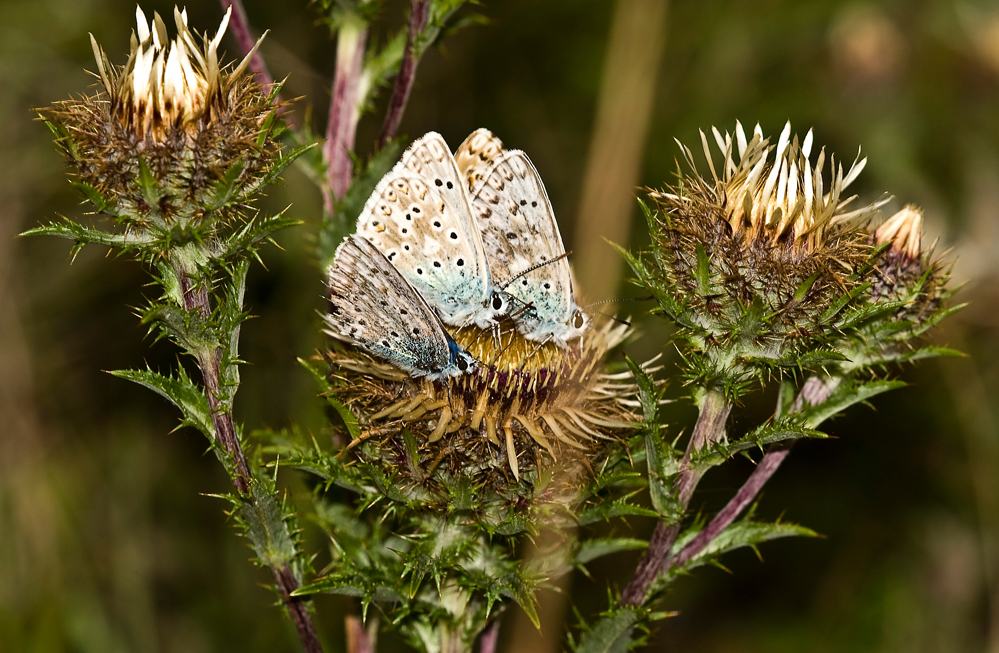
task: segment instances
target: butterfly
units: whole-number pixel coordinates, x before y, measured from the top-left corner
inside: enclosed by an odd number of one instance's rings
[[[363,208],[359,218],[356,233],[377,247],[421,294],[447,325],[463,326],[473,323],[484,329],[493,326],[496,314],[506,311],[506,297],[494,293],[480,234],[473,219],[467,195],[450,149],[439,133],[430,132],[413,143],[393,168],[379,183]]]
[[[478,362],[453,340],[436,314],[419,293],[375,246],[362,238],[350,236],[338,247],[333,264],[329,267],[330,311],[326,318],[333,335],[354,343],[369,353],[416,377],[438,380],[460,375],[474,369]]]
[[[520,330],[527,339],[543,342],[551,340],[562,346],[584,333],[589,324],[589,318],[575,302],[571,271],[551,205],[539,174],[525,153],[518,150],[504,151],[501,142],[484,129],[471,135],[459,149],[456,158],[466,166],[462,171],[472,197],[472,209],[479,227],[494,288],[514,298],[511,314],[516,316]]]

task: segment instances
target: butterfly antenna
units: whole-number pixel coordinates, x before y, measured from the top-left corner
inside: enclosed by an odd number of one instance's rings
[[[601,312],[597,312],[596,314],[606,317],[615,321],[619,323],[630,327],[632,325],[631,321],[622,319],[610,314],[605,313]]]
[[[631,301],[649,301],[654,299],[654,296],[648,294],[648,296],[629,298],[625,298],[611,299],[594,302],[582,307],[583,310],[586,310],[593,306],[609,303],[619,303]]]
[[[568,251],[550,260],[544,261],[529,268],[521,272],[509,280],[498,288],[502,291],[511,284],[523,276],[537,269],[556,262],[569,256],[573,251]]]
[[[552,339],[552,335],[548,335],[527,357],[523,360],[519,369],[522,371],[527,362],[536,354],[540,351],[540,349]]]

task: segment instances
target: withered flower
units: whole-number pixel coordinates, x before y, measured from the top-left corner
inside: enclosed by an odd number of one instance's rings
[[[421,466],[426,474],[443,463],[450,473],[470,473],[495,486],[509,485],[508,471],[518,481],[527,469],[537,478],[558,469],[561,480],[571,484],[573,475],[586,471],[587,457],[602,439],[613,439],[618,432],[632,428],[637,418],[633,413],[635,390],[630,373],[610,374],[604,371],[606,354],[626,337],[630,327],[610,321],[595,326],[566,349],[549,342],[540,346],[524,338],[508,318],[495,330],[485,330],[469,325],[454,332],[455,341],[481,362],[475,371],[445,382],[410,379],[404,373],[351,347],[330,354],[335,375],[344,381],[338,394],[360,419],[363,431],[362,440],[378,440],[385,447],[402,451],[404,430],[417,437]]]

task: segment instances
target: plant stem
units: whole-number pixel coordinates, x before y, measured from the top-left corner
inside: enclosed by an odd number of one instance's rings
[[[328,216],[333,214],[335,200],[341,199],[346,193],[350,185],[353,168],[351,153],[355,147],[356,129],[360,114],[359,88],[367,39],[367,27],[361,18],[345,20],[338,32],[336,63],[323,157],[327,167],[327,183],[323,190],[325,210]]]
[[[292,618],[304,650],[307,653],[323,653],[323,649],[319,639],[306,601],[300,597],[295,597],[291,595],[299,586],[291,567],[287,564],[280,568],[272,567],[272,571],[283,602]]]
[[[500,622],[498,620],[491,623],[483,632],[480,639],[480,653],[495,653],[497,645],[498,639]]]
[[[219,0],[223,9],[232,8],[229,26],[244,56],[252,50],[257,40],[249,23],[247,15],[241,0]],[[254,72],[257,82],[263,86],[270,86],[274,84],[274,80],[267,67],[262,55],[258,49],[250,59],[249,68]],[[291,113],[286,107],[280,106],[277,110],[289,127],[294,128],[295,123]],[[279,94],[274,98],[274,102],[279,105],[283,102]]]
[[[345,619],[345,624],[347,644],[347,653],[375,653],[374,634],[378,631],[373,626],[370,631],[365,629],[360,619],[353,615],[348,615]]]
[[[256,40],[249,25],[249,21],[241,0],[219,0],[223,9],[232,8],[229,25],[234,36],[244,56],[250,52],[255,44]],[[273,78],[269,72],[261,54],[258,49],[250,59],[249,68],[255,73],[258,83],[265,86],[273,84]]]
[[[411,0],[411,7],[409,24],[402,62],[395,82],[378,143],[378,149],[382,149],[397,134],[415,78],[416,70],[421,53],[417,52],[417,42],[429,19],[430,5],[430,0]]]
[[[202,375],[216,438],[227,454],[235,470],[232,480],[239,494],[245,498],[250,496],[249,487],[251,477],[246,459],[237,436],[231,412],[220,400],[220,368],[222,356],[221,348],[196,356]],[[205,285],[197,282],[186,272],[180,271],[181,284],[185,308],[189,312],[197,312],[206,323],[211,313],[210,299]]]
[[[680,464],[680,470],[674,485],[674,492],[685,511],[702,474],[691,468],[689,463],[691,454],[719,440],[724,434],[726,422],[732,406],[722,393],[715,390],[708,390],[703,398],[698,419]],[[650,587],[663,569],[680,530],[681,522],[669,524],[659,520],[650,540],[649,545],[635,572],[631,581],[622,593],[621,605],[637,606],[643,603]]]
[[[232,481],[242,499],[249,502],[255,501],[250,490],[251,475],[248,464],[237,435],[231,411],[221,402],[220,388],[222,349],[218,348],[213,352],[196,357],[202,374],[215,432],[218,441],[229,456],[233,468],[226,466],[232,477]],[[292,618],[305,653],[324,653],[305,600],[291,595],[298,587],[297,579],[288,564],[281,566],[272,566],[271,570],[283,602]],[[195,312],[206,322],[211,314],[211,303],[207,288],[204,283],[197,281],[183,270],[178,270],[185,308],[189,312]]]
[[[769,449],[750,476],[733,497],[708,525],[675,556],[667,560],[663,568],[664,572],[673,567],[681,568],[697,555],[730,525],[747,506],[752,502],[789,454],[793,445],[793,441],[785,445],[775,445]],[[808,378],[791,406],[791,412],[801,411],[806,405],[816,405],[826,400],[832,393],[838,384],[837,380],[815,376]]]

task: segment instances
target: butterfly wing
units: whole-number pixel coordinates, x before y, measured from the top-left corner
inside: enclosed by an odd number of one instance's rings
[[[501,140],[495,136],[487,129],[479,128],[467,137],[455,153],[454,157],[458,168],[470,197],[473,197],[484,181],[489,169],[497,158],[506,151]]]
[[[525,308],[520,316],[521,328],[527,338],[541,340],[551,337],[560,342],[579,335],[586,322],[574,301],[571,273],[554,213],[539,175],[525,153],[516,150],[502,153],[497,157],[472,200],[473,210],[480,228],[488,262],[495,287],[506,292]]]
[[[491,289],[490,278],[480,235],[473,220],[467,197],[461,186],[460,175],[449,149],[439,134],[431,132],[414,143],[398,163],[380,182],[366,204],[358,221],[357,234],[374,244],[415,287],[448,324],[459,325],[488,319],[483,315]]]
[[[468,363],[467,354],[459,350],[456,358],[454,345],[437,316],[416,290],[374,245],[361,238],[353,236],[346,239],[338,249],[329,273],[330,307],[327,322],[337,335],[355,343],[368,352],[415,376],[427,376],[435,379],[461,374],[460,365]]]

